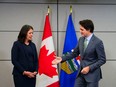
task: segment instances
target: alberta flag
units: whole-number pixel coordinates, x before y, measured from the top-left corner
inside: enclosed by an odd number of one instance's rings
[[[79,67],[80,64],[79,57],[78,58],[74,58],[65,62],[61,63],[60,79],[60,87],[74,87],[74,85],[76,77]],[[65,40],[64,44],[63,55],[65,55],[73,51],[73,50],[76,46],[78,44],[78,40],[77,39],[75,30],[72,19],[72,14],[70,14],[68,20],[67,28],[66,31]]]
[[[54,60],[55,53],[53,41],[52,35],[51,28],[49,20],[49,16],[47,13],[46,17],[44,29],[42,41],[40,51],[38,60],[40,61],[38,61],[39,65],[38,72],[36,82],[36,87],[59,87],[59,81],[57,69],[57,65],[52,65],[52,61]]]

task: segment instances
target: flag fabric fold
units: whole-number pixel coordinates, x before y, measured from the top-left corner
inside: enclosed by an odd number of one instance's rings
[[[76,77],[79,67],[80,64],[79,57],[78,58],[74,58],[65,62],[61,63],[60,79],[60,87],[74,87],[74,85]],[[65,38],[63,51],[63,55],[67,55],[65,54],[72,52],[74,48],[75,48],[78,43],[78,40],[77,39],[75,30],[72,18],[72,14],[70,14],[68,20],[66,32]]]
[[[37,77],[36,82],[36,87],[59,87],[59,82],[57,69],[57,65],[52,65],[52,62],[54,58],[55,54],[54,46],[53,41],[51,29],[49,18],[49,17],[48,13],[46,16],[43,35],[40,51],[38,61],[39,65]]]

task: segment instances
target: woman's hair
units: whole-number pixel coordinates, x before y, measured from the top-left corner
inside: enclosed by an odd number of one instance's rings
[[[92,21],[88,19],[84,20],[83,20],[78,23],[87,30],[91,30],[90,31],[92,34],[94,30],[94,25]]]
[[[20,31],[17,39],[19,39],[17,40],[21,42],[24,43],[27,35],[27,33],[31,28],[33,31],[33,27],[29,25],[26,25],[22,26],[22,27]]]

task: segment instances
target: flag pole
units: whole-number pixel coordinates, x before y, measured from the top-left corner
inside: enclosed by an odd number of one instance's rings
[[[72,5],[70,5],[70,12],[72,15]]]
[[[48,10],[47,15],[49,15],[50,11],[49,4],[48,6]]]

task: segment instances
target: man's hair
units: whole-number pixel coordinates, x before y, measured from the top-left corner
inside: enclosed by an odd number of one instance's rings
[[[79,24],[87,30],[90,30],[91,33],[95,32],[94,31],[94,25],[92,21],[88,19],[80,21],[79,20]]]

